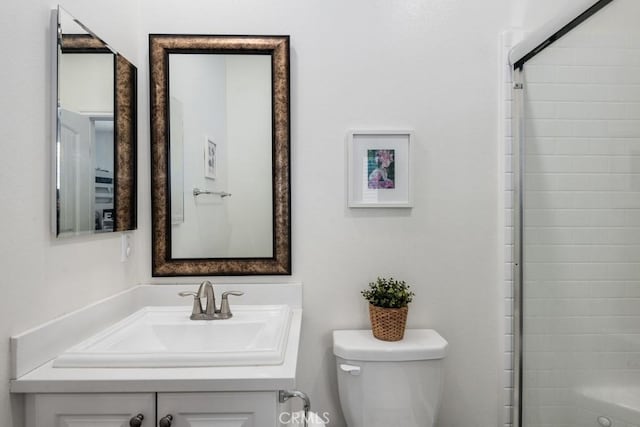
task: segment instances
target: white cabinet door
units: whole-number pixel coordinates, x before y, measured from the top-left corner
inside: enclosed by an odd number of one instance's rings
[[[29,395],[27,399],[27,427],[130,427],[130,420],[139,414],[143,416],[141,427],[154,427],[156,418],[155,393],[115,394],[91,394],[43,394]]]
[[[277,408],[278,404],[276,392],[217,392],[213,393],[158,393],[157,406],[158,421],[170,414],[173,419],[171,427],[275,427],[277,419]]]

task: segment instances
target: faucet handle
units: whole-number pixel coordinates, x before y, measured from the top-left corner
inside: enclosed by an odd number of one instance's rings
[[[244,295],[244,292],[238,291],[226,291],[228,292],[223,292],[222,297],[220,311],[218,315],[218,319],[230,319],[233,315],[230,310],[230,307],[228,301],[228,295],[236,296],[240,296]]]
[[[203,310],[199,294],[198,292],[188,291],[181,291],[183,292],[179,292],[179,296],[184,297],[189,296],[193,296],[193,306],[192,310],[191,319],[195,321],[194,316],[198,315],[202,315],[203,311]]]
[[[244,292],[240,291],[226,291],[228,292],[223,292],[222,297],[223,298],[225,299],[228,298],[228,295],[236,296],[240,296],[244,295]]]

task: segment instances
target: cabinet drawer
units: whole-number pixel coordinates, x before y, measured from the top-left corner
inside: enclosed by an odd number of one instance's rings
[[[26,427],[130,427],[130,419],[141,413],[144,418],[140,427],[155,427],[156,410],[155,405],[155,393],[119,393],[115,394],[43,394],[27,395]]]
[[[278,405],[276,392],[215,392],[213,393],[158,393],[157,406],[158,420],[170,414],[173,419],[171,427],[276,427]]]

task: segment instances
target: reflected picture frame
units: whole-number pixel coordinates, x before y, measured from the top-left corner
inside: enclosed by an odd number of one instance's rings
[[[347,204],[349,208],[412,208],[412,150],[414,135],[412,130],[350,130],[347,135],[347,166],[348,188]]]
[[[204,177],[215,181],[217,172],[217,144],[209,137],[205,137],[204,154]]]

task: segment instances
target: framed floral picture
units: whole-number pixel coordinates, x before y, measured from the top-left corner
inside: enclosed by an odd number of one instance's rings
[[[348,206],[352,208],[364,208],[368,207],[383,208],[412,208],[411,191],[411,152],[413,135],[413,131],[349,131],[347,140],[348,160],[347,172],[348,176]]]

